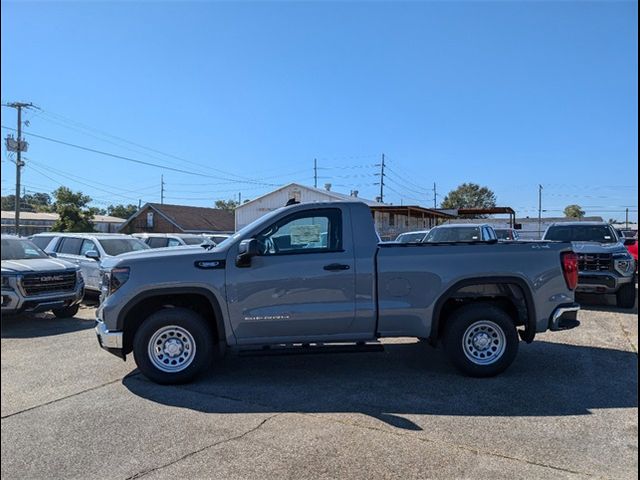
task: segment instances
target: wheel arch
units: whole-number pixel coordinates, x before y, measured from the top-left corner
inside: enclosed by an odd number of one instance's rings
[[[169,287],[165,288],[155,288],[141,293],[132,298],[117,316],[117,329],[123,331],[123,354],[131,353],[133,346],[133,338],[138,328],[147,317],[156,311],[167,306],[187,308],[200,314],[212,323],[215,337],[213,340],[222,352],[226,346],[226,332],[221,305],[215,294],[206,288],[198,287]]]
[[[516,276],[492,276],[463,279],[450,286],[436,302],[434,307],[429,339],[432,344],[437,343],[447,318],[458,306],[455,304],[463,305],[475,301],[489,301],[500,304],[502,302],[505,309],[512,309],[509,313],[517,315],[518,319],[524,327],[524,331],[519,331],[522,339],[529,344],[533,341],[536,331],[536,316],[535,305],[531,288],[524,279]]]

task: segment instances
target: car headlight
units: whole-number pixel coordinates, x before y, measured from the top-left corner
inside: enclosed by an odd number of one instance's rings
[[[1,278],[1,288],[4,290],[13,290],[13,287],[11,286],[10,277],[7,275],[2,275]]]
[[[109,295],[113,293],[123,285],[129,279],[130,269],[129,267],[117,267],[103,273],[100,289],[104,295]]]
[[[614,257],[614,266],[615,270],[624,275],[633,271],[635,267],[633,258],[629,255],[622,255],[620,256]]]

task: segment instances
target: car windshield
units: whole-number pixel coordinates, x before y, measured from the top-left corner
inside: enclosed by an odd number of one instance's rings
[[[618,242],[617,236],[608,225],[599,225],[569,226],[560,225],[549,227],[544,238],[546,240],[574,242],[587,242],[610,243],[614,243]]]
[[[495,229],[495,232],[498,239],[503,240],[513,240],[514,238],[510,229]]]
[[[112,256],[116,256],[125,253],[135,251],[148,249],[150,248],[147,244],[140,240],[135,238],[110,238],[108,239],[100,239],[99,242],[107,255]]]
[[[396,242],[405,243],[420,242],[424,239],[425,233],[405,233],[400,235],[396,238]]]
[[[48,258],[48,255],[44,252],[32,242],[30,240],[18,238],[1,238],[1,260],[21,260],[39,258]]]
[[[464,227],[449,227],[435,228],[430,231],[425,240],[425,242],[433,243],[436,242],[464,242],[477,241],[481,240],[480,230],[479,227]]]
[[[203,243],[203,241],[205,241],[204,237],[198,236],[196,237],[180,237],[184,242],[187,245],[199,245]]]

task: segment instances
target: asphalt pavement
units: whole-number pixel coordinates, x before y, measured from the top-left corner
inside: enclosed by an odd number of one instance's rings
[[[228,356],[218,361],[207,375],[194,383],[177,387],[154,385],[138,373],[131,358],[125,362],[99,349],[93,330],[93,307],[85,306],[74,319],[60,320],[48,315],[2,318],[1,474],[3,479],[78,478],[158,479],[171,478],[293,478],[297,479],[342,478],[637,478],[638,454],[637,351],[637,309],[623,312],[598,298],[585,297],[579,317],[583,325],[572,331],[540,334],[532,345],[521,343],[517,359],[507,372],[493,379],[464,378],[447,363],[442,352],[412,339],[386,340],[384,352],[254,357]]]

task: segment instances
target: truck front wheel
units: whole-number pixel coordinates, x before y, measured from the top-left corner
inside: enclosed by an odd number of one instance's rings
[[[519,339],[514,322],[506,312],[499,308],[492,305],[478,303],[465,306],[453,312],[446,322],[444,336],[444,345],[447,355],[452,363],[462,372],[472,377],[485,377],[494,376],[506,370],[513,361],[518,351]]]
[[[175,384],[189,382],[209,366],[213,356],[213,333],[209,324],[204,318],[194,311],[183,308],[165,308],[150,315],[142,324],[134,336],[133,351],[135,362],[142,373],[152,381],[162,384]]]
[[[626,309],[630,309],[635,306],[636,298],[636,289],[634,283],[623,284],[616,293],[616,303],[617,307]]]

